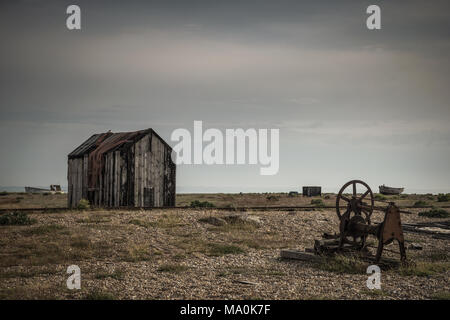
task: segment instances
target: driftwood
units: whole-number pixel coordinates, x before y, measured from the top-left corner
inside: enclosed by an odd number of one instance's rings
[[[235,282],[243,284],[252,285],[259,285],[259,283],[249,281],[243,280],[235,280]]]
[[[404,224],[402,229],[406,232],[423,234],[427,234],[432,236],[433,238],[437,239],[450,240],[450,221],[441,221],[437,222],[431,222],[412,224]]]
[[[301,250],[291,249],[284,249],[280,251],[281,258],[287,259],[291,259],[303,261],[316,261],[320,259],[320,257],[312,253],[300,251]]]

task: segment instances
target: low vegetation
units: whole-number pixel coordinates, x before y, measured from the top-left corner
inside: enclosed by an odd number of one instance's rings
[[[447,211],[443,209],[437,208],[432,208],[432,209],[428,211],[420,212],[418,215],[420,216],[434,218],[446,218],[450,217],[450,213]]]
[[[150,249],[148,245],[142,244],[130,244],[125,253],[123,256],[123,260],[129,262],[134,262],[147,261],[151,259]]]
[[[448,194],[439,194],[437,197],[437,201],[440,202],[446,202],[450,201],[450,193],[446,193]]]
[[[77,207],[78,210],[86,210],[90,209],[90,205],[89,201],[85,199],[81,199],[78,204]]]
[[[117,280],[123,280],[125,276],[125,274],[124,270],[120,269],[117,269],[112,272],[103,271],[101,272],[96,273],[95,278],[100,280],[103,279],[107,279],[109,278]]]
[[[413,206],[417,208],[421,208],[429,206],[427,205],[429,204],[425,201],[421,200],[417,201],[416,201]]]
[[[86,300],[114,300],[116,299],[114,295],[114,294],[98,290],[95,289],[88,293],[83,299]]]
[[[315,206],[316,207],[325,207],[325,204],[322,199],[312,199],[311,202],[311,204]]]
[[[375,194],[374,198],[375,200],[379,200],[383,201],[388,199],[387,197],[381,194]]]
[[[441,292],[437,292],[431,295],[431,299],[438,300],[450,300],[450,291],[439,291]]]
[[[224,244],[212,243],[208,245],[209,247],[208,255],[213,256],[220,256],[230,254],[239,254],[247,252],[242,248],[238,246],[234,245]]]
[[[195,200],[191,202],[190,207],[197,208],[211,208],[216,206],[212,203],[207,201],[203,201]]]
[[[362,261],[359,257],[354,255],[349,255],[337,254],[330,257],[325,257],[319,264],[319,268],[326,271],[333,272],[341,274],[358,274],[366,272],[367,264]]]
[[[159,272],[178,273],[184,272],[185,271],[189,269],[187,266],[178,264],[162,264],[158,269]]]
[[[450,268],[450,262],[440,261],[433,262],[431,261],[417,261],[419,262],[409,264],[405,266],[401,266],[399,269],[399,273],[404,276],[413,276],[426,277],[445,272]]]
[[[22,212],[8,212],[10,213],[5,213],[1,215],[0,216],[0,225],[29,225],[33,224],[37,221],[36,220],[29,217],[26,213]]]

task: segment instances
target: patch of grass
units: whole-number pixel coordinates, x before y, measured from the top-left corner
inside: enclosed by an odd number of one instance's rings
[[[429,205],[428,204],[426,201],[420,200],[418,201],[416,201],[413,206],[417,208],[425,207]]]
[[[443,209],[438,208],[434,208],[428,211],[420,212],[418,215],[420,216],[434,218],[446,218],[450,216],[450,213],[447,211]]]
[[[253,231],[257,229],[257,225],[256,224],[249,221],[233,221],[235,222],[230,222],[224,225],[211,227],[210,230],[221,232],[234,233],[249,232]]]
[[[131,224],[146,228],[148,228],[150,227],[154,225],[150,222],[148,222],[141,220],[137,219],[133,219],[129,221],[129,224]]]
[[[117,280],[123,280],[124,278],[124,271],[120,269],[117,269],[112,272],[113,273],[107,272],[100,272],[95,275],[95,278],[100,280],[103,279],[111,278]]]
[[[285,272],[274,269],[267,269],[262,272],[264,275],[271,276],[286,276],[287,274]]]
[[[29,217],[26,213],[22,212],[9,212],[1,215],[0,216],[0,225],[29,225],[33,224],[37,221],[36,220]]]
[[[0,300],[37,300],[35,299],[44,300],[56,300],[59,298],[53,293],[57,292],[61,288],[52,286],[45,284],[39,286],[37,285],[32,287],[28,286],[19,286],[12,288],[0,288]]]
[[[450,292],[448,291],[439,291],[441,292],[437,292],[433,294],[432,294],[430,298],[436,300],[450,300]]]
[[[190,207],[197,208],[205,208],[203,207],[210,208],[214,207],[216,206],[212,203],[207,201],[200,202],[202,201],[196,200],[195,200],[190,203]]]
[[[132,262],[147,261],[151,259],[150,251],[149,247],[146,245],[133,244],[128,247],[125,255],[124,258],[125,261]]]
[[[148,222],[149,225],[154,227],[163,228],[173,228],[178,226],[182,226],[182,217],[180,214],[176,213],[177,214],[162,214],[156,221],[152,222]]]
[[[279,200],[279,197],[274,195],[270,195],[265,198],[269,201],[274,201],[274,202]]]
[[[305,300],[332,300],[334,299],[324,295],[311,295],[313,296],[306,297]]]
[[[312,199],[311,202],[311,204],[315,206],[316,207],[325,207],[325,204],[322,199]]]
[[[95,224],[109,222],[113,221],[109,218],[109,215],[99,214],[95,214],[91,215],[86,218],[84,218],[76,220],[77,223],[97,223]]]
[[[376,289],[368,290],[370,289],[365,289],[361,292],[372,297],[384,297],[388,296],[388,293],[382,290]]]
[[[50,234],[59,233],[63,232],[68,234],[68,232],[67,228],[61,225],[55,224],[51,224],[47,225],[42,225],[23,230],[22,232],[25,236],[42,235]]]
[[[403,276],[429,276],[446,272],[450,267],[450,262],[433,262],[417,261],[419,262],[409,264],[409,265],[399,267],[399,274]]]
[[[82,249],[87,249],[91,247],[91,243],[89,239],[81,238],[82,237],[78,237],[71,240],[70,246],[75,248]]]
[[[385,196],[381,194],[375,194],[374,199],[377,200],[386,200],[389,199]]]
[[[86,199],[81,199],[78,204],[77,207],[78,210],[86,210],[90,209],[90,204],[88,200]]]
[[[3,192],[0,192],[0,196],[7,196],[8,194],[9,193],[5,191],[1,191]]]
[[[116,299],[114,295],[114,294],[102,291],[97,290],[93,290],[87,294],[84,298],[84,300],[114,300]]]
[[[174,264],[162,264],[157,270],[157,271],[162,272],[175,273],[177,274],[185,271],[189,269],[188,267],[184,265]]]
[[[208,255],[213,256],[221,256],[229,254],[239,254],[247,252],[242,248],[238,246],[234,245],[222,244],[212,243],[207,246],[209,246]]]
[[[21,278],[32,278],[40,275],[44,275],[55,274],[57,273],[56,269],[52,268],[47,268],[39,270],[27,268],[27,271],[18,270],[4,271],[0,271],[0,279]]]
[[[319,265],[320,269],[326,271],[333,272],[341,274],[358,274],[366,272],[367,264],[360,260],[357,256],[352,256],[354,255],[349,256],[338,254],[331,257],[326,257]]]
[[[439,194],[437,197],[437,201],[440,202],[446,202],[450,201],[450,193],[446,193],[448,194]]]
[[[422,253],[422,257],[423,257],[427,260],[434,262],[450,261],[450,257],[448,252],[443,250],[435,250],[433,251],[428,253],[424,255]]]

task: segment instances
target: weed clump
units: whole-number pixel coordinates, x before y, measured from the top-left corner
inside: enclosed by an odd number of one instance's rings
[[[419,208],[428,206],[428,203],[426,201],[420,200],[418,202],[417,200],[414,204],[414,207]]]
[[[174,264],[163,264],[165,265],[161,265],[158,269],[159,272],[175,273],[177,274],[187,270],[188,268],[188,267],[184,265]]]
[[[418,215],[420,216],[434,218],[446,218],[450,216],[450,213],[447,211],[443,209],[439,208],[434,208],[428,211],[420,212]]]
[[[195,200],[191,202],[190,207],[195,208],[212,208],[216,206],[212,203],[207,201],[200,202],[202,201],[196,200]]]
[[[36,220],[29,217],[26,213],[22,212],[10,212],[2,215],[0,215],[0,225],[30,225],[36,222]]]
[[[279,199],[279,197],[274,195],[270,195],[265,198],[269,201],[278,201]]]
[[[245,250],[240,247],[233,245],[226,245],[214,243],[210,243],[212,244],[209,244],[209,252],[208,252],[210,256],[222,256],[228,254],[236,254],[245,253]]]
[[[437,201],[440,202],[446,202],[450,201],[450,193],[446,193],[448,194],[439,194],[437,197]]]
[[[78,210],[86,210],[90,209],[90,205],[89,201],[85,199],[81,199],[78,204],[77,207]]]
[[[337,255],[326,259],[320,264],[320,268],[326,271],[328,271],[342,274],[346,273],[347,274],[357,274],[366,272],[366,264],[355,256]]]
[[[374,197],[375,200],[383,200],[381,201],[387,200],[387,197],[381,194],[376,194]]]
[[[311,204],[315,206],[316,207],[325,207],[325,204],[322,199],[312,199],[311,202]]]

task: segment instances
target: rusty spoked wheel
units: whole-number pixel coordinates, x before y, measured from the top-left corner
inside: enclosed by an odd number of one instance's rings
[[[368,185],[364,182],[360,180],[353,180],[346,183],[340,190],[337,196],[336,201],[336,211],[340,222],[345,214],[349,219],[351,211],[356,215],[362,216],[367,224],[371,224],[371,216],[373,212],[374,206],[374,196],[372,191]],[[341,205],[347,207],[345,213],[341,214]],[[349,193],[345,193],[346,189],[350,187]],[[358,188],[360,192],[358,194]]]
[[[365,247],[367,235],[354,230],[353,226],[358,223],[370,225],[371,221],[370,220],[374,207],[374,196],[369,186],[365,182],[358,180],[353,180],[346,183],[340,190],[336,199],[336,210],[340,223],[340,237],[339,248],[342,248],[345,243],[356,245],[361,249]],[[342,215],[340,209],[341,203],[347,207],[345,211]],[[350,188],[350,193],[344,193],[349,186]],[[360,189],[361,193],[358,193],[358,184]],[[351,237],[354,241],[350,240]]]

